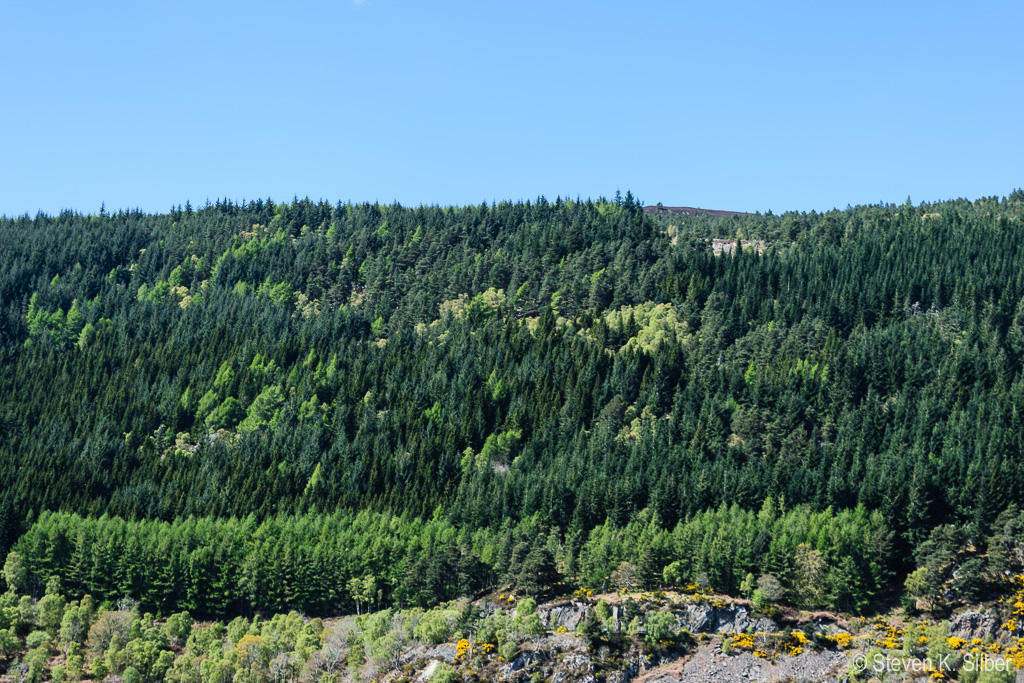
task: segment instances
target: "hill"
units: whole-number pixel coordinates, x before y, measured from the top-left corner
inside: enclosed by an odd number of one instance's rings
[[[937,614],[1010,592],[1005,580],[1024,565],[1022,432],[1024,329],[1022,197],[854,207],[825,213],[654,215],[634,198],[538,201],[459,207],[257,201],[177,207],[165,214],[131,212],[0,218],[0,543],[13,562],[8,584],[37,597],[56,576],[70,599],[116,600],[128,595],[151,611],[189,610],[202,619],[294,610],[326,616],[352,611],[371,599],[375,607],[422,608],[503,586],[522,591],[553,583],[599,590],[628,575],[636,588],[708,582],[726,595],[749,595],[762,578],[792,607],[868,614],[926,602]]]
[[[753,215],[744,212],[704,209],[692,207],[680,207],[664,206],[660,203],[653,205],[649,205],[642,207],[645,213],[656,216],[675,215],[689,217],[705,216],[711,218],[719,218],[733,216],[738,216]]]

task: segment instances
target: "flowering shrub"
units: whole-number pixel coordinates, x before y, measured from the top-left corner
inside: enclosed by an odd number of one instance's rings
[[[872,626],[876,634],[874,644],[885,649],[895,650],[903,648],[903,630],[889,623],[884,619],[879,616],[875,621]],[[928,640],[926,636],[921,636],[917,644],[922,645],[927,644]]]
[[[844,650],[850,648],[853,643],[854,638],[850,633],[841,632],[831,636],[824,636],[824,640],[833,643],[837,649]]]
[[[753,634],[745,633],[737,633],[725,634],[728,638],[727,643],[733,648],[750,652],[759,657],[765,657],[769,654],[785,654],[791,656],[796,656],[804,653],[804,648],[810,641],[803,632],[797,631],[791,634],[758,632]]]

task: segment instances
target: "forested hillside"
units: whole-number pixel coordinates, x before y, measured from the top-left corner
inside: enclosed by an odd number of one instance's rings
[[[723,593],[750,593],[756,576],[774,576],[793,603],[863,611],[897,595],[916,566],[914,593],[952,603],[998,588],[1002,572],[1024,563],[1024,520],[1013,505],[1024,497],[1024,192],[1005,198],[859,207],[819,214],[709,216],[648,215],[631,195],[600,201],[558,200],[445,208],[265,201],[188,206],[157,215],[134,212],[0,218],[0,547],[27,568],[21,590],[38,592],[56,575],[69,595],[112,599],[128,594],[152,610],[219,614],[296,609],[322,615],[354,608],[358,602],[421,607],[508,582],[532,593],[558,581],[574,586],[708,582]],[[736,249],[712,249],[711,238],[736,240]]]

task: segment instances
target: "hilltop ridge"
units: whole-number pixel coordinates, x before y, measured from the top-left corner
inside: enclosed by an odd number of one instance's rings
[[[665,206],[659,203],[655,205],[648,205],[643,207],[644,212],[650,215],[658,216],[667,215],[676,215],[688,217],[692,217],[705,216],[713,218],[719,218],[733,216],[749,216],[756,215],[746,212],[723,210],[703,209],[703,208],[680,206]]]

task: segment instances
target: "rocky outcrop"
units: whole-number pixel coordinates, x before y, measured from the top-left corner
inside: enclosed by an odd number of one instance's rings
[[[536,662],[547,659],[542,652],[534,651],[525,651],[517,655],[507,666],[503,668],[502,672],[505,676],[528,667]]]
[[[754,631],[778,631],[780,627],[770,618],[752,618],[747,607],[734,604],[724,607],[715,607],[703,604],[685,605],[685,611],[677,615],[680,627],[692,633],[716,633]],[[554,606],[548,609],[539,609],[538,614],[543,622],[553,629],[563,627],[569,631],[576,631],[586,618],[589,608],[578,601]],[[611,609],[612,614],[624,629],[621,607],[613,605]]]
[[[684,612],[677,616],[681,628],[693,633],[715,633],[755,631],[776,631],[780,629],[772,619],[764,618],[750,618],[749,613],[746,607],[733,604],[726,607],[714,607],[707,605],[687,605]]]
[[[581,603],[577,602],[572,602],[554,606],[548,609],[538,609],[538,615],[543,623],[550,626],[550,628],[555,629],[562,627],[569,631],[575,631],[586,617],[587,611],[587,607]]]
[[[596,678],[594,675],[594,665],[592,660],[589,656],[582,654],[570,655],[562,659],[552,678],[553,683],[563,683],[570,680],[582,683],[596,683]]]
[[[416,678],[417,681],[424,681],[428,680],[432,677],[437,666],[440,662],[437,660],[431,660],[427,665],[420,674]]]
[[[454,662],[457,652],[456,647],[451,644],[443,644],[426,650],[424,654],[425,657],[439,659],[449,663]]]
[[[975,638],[985,639],[989,636],[994,636],[998,633],[1000,626],[998,619],[990,612],[969,611],[961,614],[950,620],[950,631],[951,635],[968,640]]]
[[[628,683],[637,675],[640,670],[640,666],[637,662],[633,661],[621,671],[617,671],[609,672],[605,679],[605,683]]]

